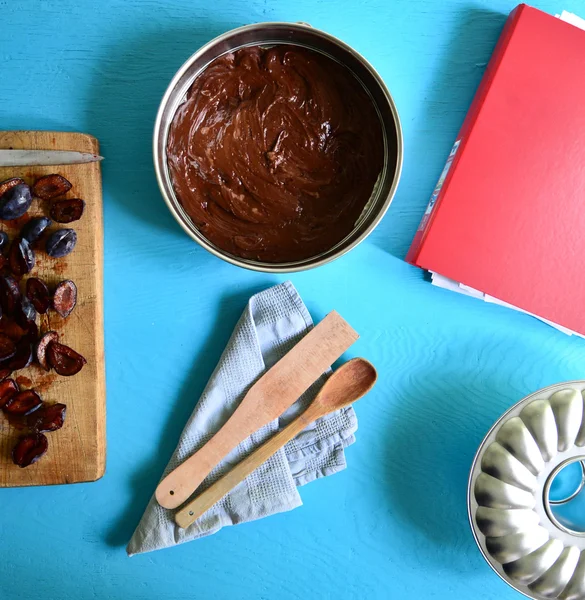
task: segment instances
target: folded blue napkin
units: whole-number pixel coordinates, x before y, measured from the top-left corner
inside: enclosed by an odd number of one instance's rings
[[[172,511],[160,507],[153,496],[127,548],[128,556],[169,547],[215,533],[223,527],[253,520],[292,509],[302,504],[297,488],[318,478],[336,473],[346,467],[344,448],[354,442],[357,420],[353,407],[347,407],[317,420],[287,444],[187,529],[183,530],[174,523]],[[182,434],[178,445],[164,473],[164,477],[209,440],[231,415],[252,383],[291,349],[313,326],[312,319],[292,283],[287,281],[253,296],[237,325],[223,354]],[[239,445],[205,480],[201,489],[211,484],[300,413],[314,397],[328,376],[329,370],[292,406],[278,419],[256,432]]]

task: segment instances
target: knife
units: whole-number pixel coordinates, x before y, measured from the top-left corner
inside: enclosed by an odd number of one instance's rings
[[[31,166],[65,165],[89,163],[103,160],[103,157],[95,154],[63,150],[28,150],[0,149],[0,167]]]

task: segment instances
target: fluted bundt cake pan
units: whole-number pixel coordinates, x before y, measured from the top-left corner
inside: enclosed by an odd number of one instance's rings
[[[567,465],[585,459],[585,380],[558,384],[543,389],[521,400],[503,415],[490,430],[480,446],[473,463],[468,486],[468,508],[471,527],[479,548],[487,561],[500,577],[521,593],[536,600],[556,598],[564,600],[585,600],[585,533],[573,530],[555,518],[549,498],[549,491],[554,477]]]

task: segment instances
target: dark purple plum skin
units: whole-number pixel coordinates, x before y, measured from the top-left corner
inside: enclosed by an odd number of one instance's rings
[[[60,258],[65,256],[72,252],[77,242],[77,233],[72,229],[60,229],[52,234],[48,239],[46,243],[46,250],[48,255],[54,258]]]
[[[0,276],[0,304],[4,312],[11,314],[14,312],[20,300],[21,295],[18,283],[13,277],[7,276]]]
[[[25,184],[19,184],[6,191],[0,198],[0,220],[14,220],[24,215],[28,210],[32,203],[32,194],[29,186]]]
[[[52,223],[52,221],[46,217],[34,217],[21,229],[21,237],[27,240],[31,244],[35,243]]]
[[[30,272],[34,268],[35,262],[35,254],[28,241],[23,238],[13,240],[9,255],[9,261],[10,267],[14,275],[18,277]]]
[[[1,230],[0,235],[0,253],[2,253],[8,248],[9,242],[9,237],[7,233]]]
[[[33,277],[29,277],[26,283],[26,297],[30,300],[36,311],[43,314],[46,313],[50,306],[51,302],[50,292],[45,282],[39,278]]]
[[[31,301],[25,296],[21,296],[21,305],[23,313],[25,317],[28,321],[36,321],[37,312]]]

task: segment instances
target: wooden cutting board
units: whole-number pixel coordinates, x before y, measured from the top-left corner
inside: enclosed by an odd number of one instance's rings
[[[60,334],[62,342],[79,352],[87,359],[87,363],[79,373],[70,377],[63,377],[53,372],[47,373],[35,364],[13,374],[22,389],[35,388],[46,402],[60,402],[67,405],[67,414],[64,427],[59,431],[46,434],[49,441],[48,453],[37,463],[22,469],[12,463],[11,449],[22,432],[11,425],[0,412],[0,487],[45,485],[93,481],[103,476],[105,468],[105,382],[103,328],[103,230],[101,176],[100,166],[98,162],[89,164],[45,167],[0,167],[0,181],[12,177],[21,177],[29,184],[42,175],[59,172],[74,185],[66,197],[78,197],[87,201],[82,219],[68,225],[52,224],[51,231],[63,227],[71,227],[76,230],[78,237],[76,248],[69,256],[55,260],[46,254],[42,242],[36,253],[36,265],[31,274],[45,280],[50,287],[65,279],[72,279],[78,287],[78,302],[74,312],[65,320],[51,310],[37,321],[41,329],[55,330]],[[73,150],[99,154],[98,140],[86,134],[59,132],[12,131],[0,133],[0,148]],[[24,223],[18,222],[0,221],[0,229],[7,231],[12,238]],[[29,216],[47,214],[47,204],[34,198]]]

